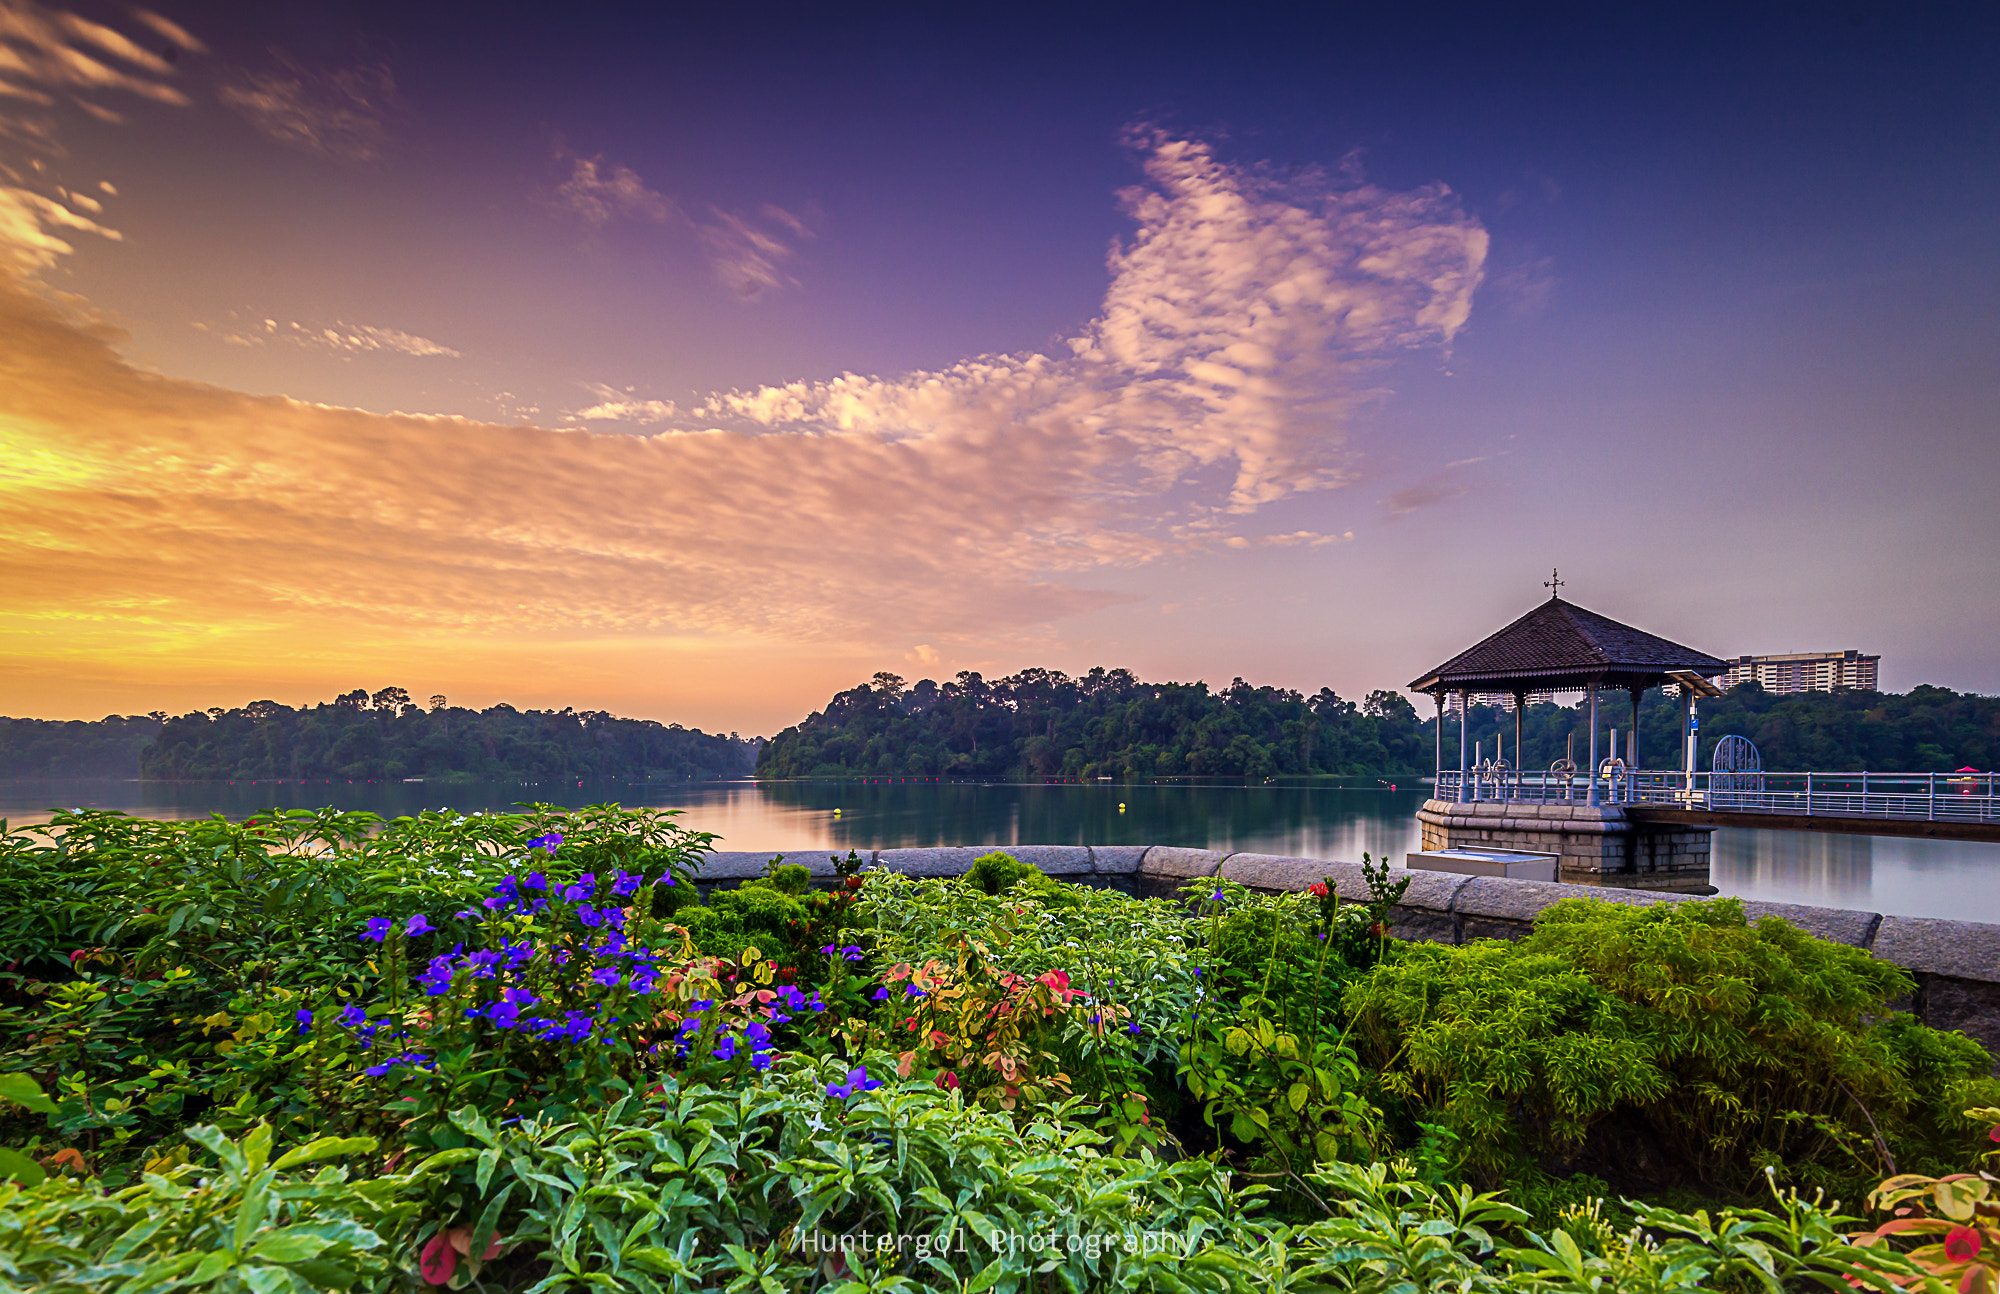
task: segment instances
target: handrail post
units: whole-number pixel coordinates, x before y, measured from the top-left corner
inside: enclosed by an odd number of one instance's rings
[[[1813,816],[1813,775],[1810,771],[1805,776],[1805,808],[1806,816]]]
[[[1927,773],[1928,793],[1928,805],[1927,820],[1936,821],[1936,806],[1935,785],[1936,773]]]

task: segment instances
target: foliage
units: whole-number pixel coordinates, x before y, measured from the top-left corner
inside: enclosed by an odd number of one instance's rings
[[[330,1055],[323,1034],[301,1039],[296,1012],[332,1010],[382,989],[398,1001],[409,986],[406,956],[436,953],[478,927],[484,901],[507,877],[543,866],[561,884],[588,870],[606,877],[631,872],[686,881],[709,837],[676,826],[671,812],[601,806],[565,813],[538,806],[517,814],[429,814],[385,823],[369,814],[280,812],[252,822],[152,822],[96,810],[61,814],[49,825],[0,835],[0,938],[17,952],[12,968],[0,974],[0,1067],[47,1075],[62,1107],[53,1130],[93,1151],[169,1135],[187,1120],[207,1114],[241,1128],[266,1111],[310,1109]],[[429,929],[378,944],[355,937],[371,921],[400,932],[420,913]],[[556,826],[567,835],[560,861],[531,842],[550,839]]]
[[[1896,1146],[1920,1155],[1950,1133],[1932,1114],[1994,1089],[1985,1052],[1963,1037],[1938,1034],[1908,1020],[1885,1024],[1886,1001],[1908,990],[1907,974],[1856,949],[1817,940],[1774,918],[1749,925],[1737,900],[1634,906],[1570,899],[1549,909],[1518,944],[1484,940],[1458,949],[1414,944],[1346,992],[1369,1057],[1382,1067],[1382,1088],[1420,1118],[1446,1127],[1462,1140],[1473,1164],[1490,1175],[1587,1156],[1595,1171],[1629,1182],[1742,1188],[1766,1165],[1805,1181],[1839,1182],[1880,1167]]]
[[[896,675],[879,672],[873,681],[837,694],[824,709],[775,737],[758,756],[760,777],[850,776],[860,774],[1133,778],[1182,775],[1244,777],[1330,773],[1371,776],[1429,769],[1431,752],[1419,736],[1417,714],[1399,692],[1374,691],[1360,708],[1325,688],[1309,697],[1293,690],[1249,685],[1240,679],[1213,695],[1205,684],[1144,683],[1127,671],[1096,669],[1076,680],[1056,671],[1033,669],[990,682],[970,671],[941,686],[928,678],[907,689]]]
[[[403,1267],[400,1250],[416,1229],[421,1193],[458,1155],[435,1154],[400,1172],[367,1172],[361,1180],[350,1180],[351,1167],[326,1162],[368,1156],[377,1148],[373,1138],[320,1138],[276,1154],[271,1127],[261,1124],[233,1142],[211,1126],[190,1127],[185,1137],[213,1157],[214,1163],[160,1163],[141,1183],[108,1193],[97,1183],[60,1175],[30,1186],[0,1182],[0,1291],[34,1290],[41,1294],[76,1294],[113,1289],[158,1291],[187,1285],[222,1291],[312,1291],[381,1283]],[[308,1177],[301,1170],[312,1164],[324,1165]]]
[[[295,709],[267,700],[232,709],[217,708],[168,719],[141,754],[139,772],[146,777],[184,779],[343,778],[549,778],[624,777],[680,780],[740,777],[752,770],[759,742],[644,720],[618,718],[601,711],[519,711],[503,703],[480,711],[449,706],[438,696],[428,710],[411,703],[403,688],[385,688],[372,695],[358,689],[329,702]]]
[[[141,752],[157,737],[166,716],[108,716],[99,722],[0,718],[0,778],[72,777],[132,778],[139,776]]]

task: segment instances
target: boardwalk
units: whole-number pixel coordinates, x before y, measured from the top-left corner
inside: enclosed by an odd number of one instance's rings
[[[2000,808],[1994,773],[1744,773],[1619,770],[1595,778],[1599,803],[1624,806],[1635,819],[1665,823],[2000,841]],[[1588,775],[1476,769],[1438,773],[1437,798],[1458,800],[1462,781],[1468,800],[1537,803],[1588,802],[1592,779]]]

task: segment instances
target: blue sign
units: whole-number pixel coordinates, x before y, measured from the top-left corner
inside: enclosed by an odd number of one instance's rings
[[[1699,727],[1699,721],[1698,714],[1691,713],[1689,719],[1689,733],[1698,733]]]

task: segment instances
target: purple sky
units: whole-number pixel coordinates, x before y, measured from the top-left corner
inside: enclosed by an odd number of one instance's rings
[[[1883,656],[1883,684],[2000,691],[1995,602],[2000,172],[1999,21],[1988,6],[1715,8],[1618,19],[1593,8],[1372,10],[1205,7],[910,9],[174,5],[0,4],[0,529],[16,614],[0,633],[0,713],[55,716],[322,697],[355,685],[615,711],[769,733],[878,669],[931,677],[1041,665],[1363,692],[1404,682],[1527,609],[1556,565],[1573,601],[1720,655],[1854,647]]]

